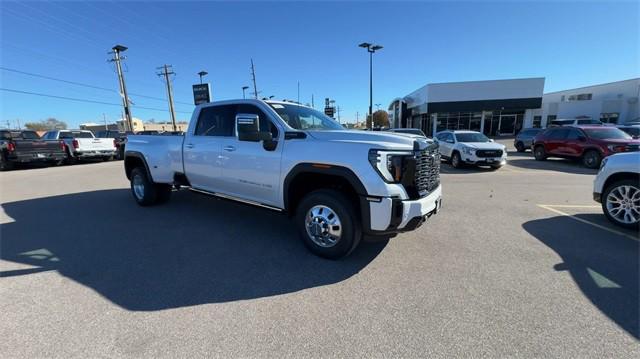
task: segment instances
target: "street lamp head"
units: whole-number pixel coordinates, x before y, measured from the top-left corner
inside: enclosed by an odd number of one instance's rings
[[[128,48],[122,45],[119,45],[119,44],[112,47],[112,50],[120,52],[123,52],[127,50]]]
[[[371,48],[372,51],[376,51],[381,49],[384,47],[380,45],[373,45]]]
[[[364,48],[369,48],[372,44],[365,42],[362,43],[357,46]]]
[[[245,90],[249,88],[249,86],[243,86],[242,89]]]
[[[201,71],[197,73],[199,74],[198,75],[201,77],[203,77],[207,75],[209,73],[205,71]]]

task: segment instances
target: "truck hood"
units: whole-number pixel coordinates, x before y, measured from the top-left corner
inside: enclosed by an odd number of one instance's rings
[[[377,148],[408,150],[412,150],[415,141],[426,144],[431,144],[433,141],[420,136],[412,135],[398,134],[387,132],[374,132],[358,130],[346,130],[342,131],[306,131],[310,136],[317,140],[324,141],[345,143],[364,144]]]

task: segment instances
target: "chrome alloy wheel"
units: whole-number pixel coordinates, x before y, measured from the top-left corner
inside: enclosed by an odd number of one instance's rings
[[[335,246],[340,240],[342,231],[342,227],[340,219],[336,213],[329,207],[322,205],[317,205],[308,210],[305,220],[305,224],[306,232],[314,243],[321,247],[327,248]]]
[[[628,224],[633,224],[640,221],[640,189],[636,187],[628,185],[621,185],[611,190],[607,196],[606,201],[606,208],[610,216],[621,223]]]
[[[144,198],[144,181],[141,175],[135,175],[132,180],[132,185],[134,193],[134,194],[138,200],[143,200]]]

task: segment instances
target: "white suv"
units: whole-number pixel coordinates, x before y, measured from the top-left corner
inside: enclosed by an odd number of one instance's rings
[[[445,131],[437,133],[435,136],[439,144],[440,153],[443,158],[451,161],[452,167],[459,168],[465,164],[490,166],[496,170],[506,164],[507,156],[506,146],[496,143],[480,132],[472,131],[455,131]]]
[[[593,196],[595,201],[600,202],[604,213],[609,220],[615,224],[623,227],[635,229],[639,228],[640,218],[640,152],[628,152],[605,157],[602,161],[600,170],[594,182]]]

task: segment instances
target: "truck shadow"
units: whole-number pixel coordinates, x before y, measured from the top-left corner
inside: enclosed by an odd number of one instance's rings
[[[2,279],[52,270],[91,288],[114,303],[128,310],[151,311],[210,303],[216,303],[273,296],[340,282],[356,274],[378,256],[388,242],[363,243],[351,256],[339,261],[324,260],[307,252],[291,222],[285,215],[184,191],[174,192],[171,202],[162,206],[142,208],[134,204],[128,189],[116,189],[65,195],[3,204],[4,211],[13,221],[1,225],[2,237],[0,259],[35,266],[29,269],[9,270],[0,273]]]
[[[568,271],[586,297],[603,313],[623,329],[637,339],[640,339],[640,299],[639,292],[640,276],[638,271],[640,242],[585,225],[567,216],[559,216],[550,218],[530,221],[523,224],[524,229],[554,251],[562,258],[562,262],[555,265],[553,269],[557,271]],[[597,223],[602,214],[581,214],[576,217],[592,222]]]

